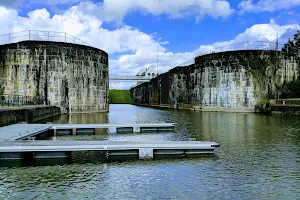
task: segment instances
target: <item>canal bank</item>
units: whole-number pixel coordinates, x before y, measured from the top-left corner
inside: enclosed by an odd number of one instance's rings
[[[59,107],[53,106],[23,106],[21,107],[4,107],[0,108],[0,127],[21,122],[32,123],[59,115],[61,114],[61,111]]]

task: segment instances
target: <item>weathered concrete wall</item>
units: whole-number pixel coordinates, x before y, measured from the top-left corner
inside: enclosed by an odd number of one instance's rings
[[[21,122],[25,122],[30,123],[49,118],[61,114],[60,108],[55,106],[27,106],[29,107],[11,108],[2,108],[0,111],[0,126],[4,126]]]
[[[284,81],[288,82],[299,76],[299,67],[294,58],[287,58],[278,51],[255,51],[240,51],[224,52],[201,56],[195,58],[195,64],[189,66],[177,67],[162,75],[154,79],[149,83],[145,83],[134,88],[131,91],[133,98],[135,104],[144,105],[159,105],[163,106],[167,104],[173,108],[180,107],[206,110],[235,111],[239,111],[254,112],[256,104],[265,98],[275,98],[278,94],[278,89]]]
[[[106,52],[95,48],[81,45],[57,42],[33,41],[22,42],[0,46],[0,72],[5,95],[40,96],[44,97],[46,101],[50,101],[50,105],[59,106],[63,112],[80,112],[103,111],[108,110],[108,56]]]

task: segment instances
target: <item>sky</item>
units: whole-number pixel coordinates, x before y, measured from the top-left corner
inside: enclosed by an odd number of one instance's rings
[[[195,56],[211,50],[220,49],[217,47],[230,46],[242,42],[265,41],[276,42],[278,37],[280,43],[286,43],[300,27],[300,0],[105,0],[101,1],[91,0],[84,1],[76,0],[0,0],[0,35],[10,33],[28,30],[55,31],[66,32],[82,40],[95,47],[106,51],[109,55],[109,70],[110,76],[127,76],[134,75],[144,68],[154,65],[158,67],[158,72],[162,73],[187,61],[192,61]],[[110,89],[127,89],[135,83],[110,81]],[[7,40],[7,35],[0,36],[0,43]]]

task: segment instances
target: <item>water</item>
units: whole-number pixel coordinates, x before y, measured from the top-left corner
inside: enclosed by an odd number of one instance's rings
[[[215,151],[215,156],[189,159],[169,159],[149,161],[139,161],[116,163],[95,163],[81,164],[77,163],[66,165],[28,167],[0,168],[0,199],[82,199],[86,198],[91,199],[214,199],[299,199],[300,195],[300,123],[298,117],[278,116],[263,116],[247,113],[196,112],[185,110],[159,110],[128,105],[111,105],[109,114],[103,113],[84,115],[73,115],[71,119],[72,123],[136,123],[177,122],[175,133],[157,133],[109,135],[100,131],[94,136],[80,136],[79,139],[136,140],[189,140],[214,141],[220,143],[221,147]],[[53,120],[53,123],[66,123],[70,120],[68,116],[62,116]],[[64,137],[59,139],[78,139],[73,137]]]

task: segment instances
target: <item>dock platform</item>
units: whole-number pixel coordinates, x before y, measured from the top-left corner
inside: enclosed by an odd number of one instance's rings
[[[73,152],[80,151],[102,151],[108,156],[115,156],[138,155],[140,159],[151,158],[155,157],[157,155],[185,155],[214,153],[214,148],[221,146],[214,142],[183,141],[152,141],[154,142],[136,141],[70,141],[48,140],[42,141],[18,141],[4,142],[0,143],[0,159],[22,159],[25,157],[31,156],[37,158],[46,158],[69,157]]]
[[[175,124],[173,123],[154,123],[152,124],[16,124],[8,126],[2,127],[0,129],[0,141],[6,141],[21,140],[38,135],[45,132],[53,130],[54,137],[58,134],[63,135],[76,135],[80,133],[89,133],[94,134],[96,129],[109,129],[113,132],[120,133],[136,133],[148,131],[173,131]]]
[[[59,132],[75,135],[81,133],[93,133],[94,129],[111,128],[115,128],[116,132],[120,131],[139,132],[155,130],[173,130],[175,123],[161,123],[159,124],[18,124],[0,128],[0,160],[15,159],[23,159],[66,158],[71,157],[74,152],[96,151],[105,154],[107,159],[113,156],[120,156],[124,157],[129,156],[136,156],[140,159],[151,159],[161,155],[174,156],[182,156],[204,154],[210,154],[214,153],[214,148],[221,146],[214,142],[186,141],[105,141],[86,141],[52,140],[35,140],[34,138],[49,134],[55,136]]]

